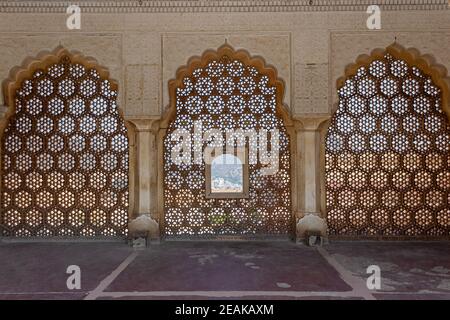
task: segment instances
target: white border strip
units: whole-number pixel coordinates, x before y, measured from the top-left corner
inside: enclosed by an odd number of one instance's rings
[[[338,291],[324,291],[320,292],[314,291],[309,292],[307,291],[152,291],[144,292],[140,291],[138,292],[103,292],[97,297],[110,297],[114,298],[131,297],[190,297],[195,296],[213,298],[230,298],[257,297],[291,297],[295,298],[310,297],[341,297],[348,298],[350,297],[361,298],[356,291],[348,291],[344,292]]]
[[[318,247],[317,250],[323,257],[338,273],[342,280],[348,284],[353,290],[357,296],[362,297],[367,300],[376,300],[371,291],[367,287],[366,283],[360,278],[355,276],[341,265],[339,262],[324,249],[322,247]]]
[[[105,289],[118,277],[121,272],[127,268],[129,264],[131,264],[138,255],[138,252],[135,251],[126,258],[113,272],[100,282],[100,283],[94,290],[90,291],[88,295],[83,299],[86,300],[94,300],[99,296],[100,296]]]

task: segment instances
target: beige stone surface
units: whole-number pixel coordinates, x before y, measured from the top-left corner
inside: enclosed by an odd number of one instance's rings
[[[104,66],[109,70],[111,78],[117,80],[119,84],[119,101],[121,106],[123,106],[121,97],[123,96],[122,65],[122,43],[120,35],[108,34],[54,34],[30,32],[25,34],[20,33],[16,34],[0,32],[0,79],[5,80],[13,67],[22,65],[23,61],[27,58],[36,56],[42,51],[51,51],[60,45],[70,50],[80,51],[85,56],[89,56],[93,57],[98,61],[100,65]],[[3,99],[3,91],[0,96],[1,102]]]
[[[407,47],[412,46],[424,53],[432,54],[442,65],[450,66],[449,44],[450,28],[450,10],[382,10],[382,30],[369,31],[366,27],[367,12],[353,2],[345,4],[350,10],[306,11],[304,7],[290,7],[277,2],[281,9],[277,12],[216,12],[210,8],[202,12],[192,13],[188,8],[175,10],[167,7],[167,13],[141,12],[137,8],[108,13],[101,5],[95,14],[91,8],[82,14],[81,30],[68,30],[65,23],[68,15],[63,12],[39,13],[39,7],[27,9],[28,13],[0,13],[0,78],[5,79],[12,66],[20,65],[27,56],[34,56],[40,51],[54,49],[58,44],[94,57],[103,65],[110,69],[111,76],[119,81],[119,101],[126,117],[145,117],[159,115],[168,106],[167,81],[173,78],[178,67],[185,65],[190,57],[218,47],[226,41],[237,48],[244,48],[254,55],[260,55],[277,68],[280,76],[286,83],[285,102],[294,114],[323,114],[331,111],[337,100],[335,83],[347,64],[352,63],[358,55],[369,52],[376,47],[385,47],[393,42],[396,36],[399,43]],[[144,86],[132,89],[137,81]]]
[[[159,105],[159,95],[160,87],[159,66],[155,64],[151,65],[141,64],[136,65],[127,65],[125,71],[125,115],[129,118],[141,117],[143,115],[153,115],[157,116],[160,114]]]
[[[290,72],[291,68],[290,61],[290,34],[270,32],[264,33],[254,33],[250,32],[237,34],[233,33],[180,33],[163,35],[162,40],[163,45],[162,50],[163,78],[163,108],[169,104],[168,97],[168,89],[167,84],[170,79],[175,78],[176,72],[179,67],[186,64],[191,56],[200,56],[205,51],[209,49],[216,49],[225,43],[228,43],[236,49],[245,49],[252,55],[260,56],[264,58],[267,64],[275,66],[278,72],[278,76],[285,82],[286,86],[284,101],[289,107],[290,103]]]
[[[449,71],[450,65],[450,30],[438,30],[437,27],[435,31],[417,31],[413,32],[399,31],[397,32],[391,31],[350,33],[340,32],[331,32],[331,53],[330,57],[331,71],[331,79],[330,95],[331,107],[335,107],[337,102],[336,85],[336,80],[344,75],[345,66],[354,62],[359,55],[364,54],[369,54],[374,48],[385,48],[395,41],[406,48],[414,48],[418,50],[423,54],[428,54],[434,57],[437,63],[445,66]]]
[[[175,78],[177,69],[187,64],[190,57],[201,55],[206,49],[216,49],[226,42],[238,49],[245,49],[252,55],[259,55],[278,70],[278,75],[285,83],[284,102],[294,116],[300,119],[303,127],[297,130],[297,149],[295,173],[297,211],[323,214],[322,164],[320,152],[323,134],[318,127],[323,117],[329,117],[337,101],[336,80],[344,74],[345,67],[354,62],[360,54],[369,54],[374,48],[384,48],[396,41],[405,47],[414,47],[424,54],[431,54],[437,62],[450,69],[450,10],[442,10],[445,1],[438,2],[440,10],[426,10],[433,5],[418,6],[419,0],[414,0],[409,7],[402,1],[391,1],[392,7],[382,11],[382,29],[371,31],[366,28],[367,15],[363,2],[340,0],[340,5],[324,4],[322,8],[307,5],[305,1],[267,1],[273,6],[254,10],[239,1],[224,1],[221,6],[206,5],[200,8],[191,0],[188,7],[153,6],[149,4],[140,9],[136,1],[110,7],[103,5],[96,8],[87,8],[82,14],[82,30],[67,30],[66,25],[67,14],[63,11],[64,2],[60,1],[58,6],[32,6],[21,8],[12,6],[9,13],[0,8],[0,79],[6,79],[11,69],[22,64],[25,58],[35,56],[43,50],[51,50],[60,45],[93,57],[103,66],[109,69],[112,78],[119,82],[119,104],[125,116],[136,128],[136,156],[131,165],[135,177],[133,181],[134,214],[161,211],[157,186],[161,181],[161,169],[156,147],[160,143],[161,133],[152,131],[153,119],[158,118],[168,105],[168,80]],[[0,105],[5,103],[0,92]],[[399,7],[406,10],[392,10]]]

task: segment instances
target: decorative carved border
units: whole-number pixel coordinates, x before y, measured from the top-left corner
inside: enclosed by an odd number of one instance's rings
[[[252,66],[256,68],[261,75],[266,75],[269,79],[268,86],[275,86],[278,93],[276,104],[276,114],[282,118],[286,127],[293,126],[292,119],[287,107],[283,102],[284,94],[284,81],[278,77],[276,68],[266,64],[264,58],[257,56],[252,57],[248,51],[242,49],[236,50],[228,44],[225,44],[216,50],[208,50],[203,53],[201,57],[197,56],[191,57],[186,65],[179,68],[176,73],[176,79],[169,80],[169,106],[164,113],[160,124],[160,128],[167,128],[170,122],[176,118],[176,92],[177,88],[185,88],[183,81],[185,77],[191,76],[194,70],[201,68],[205,68],[212,60],[218,60],[224,56],[241,61],[247,66]]]
[[[268,0],[264,1],[258,0],[165,0],[158,1],[146,0],[133,0],[114,1],[108,0],[79,0],[75,2],[82,8],[83,12],[92,13],[141,13],[145,12],[154,13],[192,13],[215,12],[282,12],[317,11],[366,11],[367,7],[374,4],[372,0]],[[76,3],[60,0],[48,1],[28,0],[20,1],[8,0],[0,2],[0,12],[7,13],[58,13],[65,12],[67,7]],[[448,8],[448,0],[389,0],[379,4],[382,10],[444,10]]]
[[[436,86],[440,87],[442,94],[442,108],[450,122],[450,77],[448,77],[447,70],[443,65],[437,64],[434,58],[430,55],[422,55],[416,48],[410,48],[406,49],[397,43],[395,43],[384,49],[374,49],[369,56],[365,54],[358,56],[355,63],[348,65],[345,69],[345,75],[337,79],[336,86],[338,90],[344,86],[346,80],[354,76],[360,67],[367,67],[372,61],[383,58],[386,53],[388,53],[397,59],[405,60],[410,66],[414,66],[418,68],[427,75],[430,76]],[[336,110],[336,105],[333,109],[333,114]]]
[[[21,87],[23,81],[32,77],[35,71],[40,70],[46,70],[52,65],[59,62],[61,58],[65,56],[69,57],[72,63],[76,63],[82,65],[88,69],[94,68],[102,79],[108,79],[112,90],[118,91],[118,82],[110,78],[110,74],[107,68],[100,65],[95,58],[88,56],[84,56],[81,52],[68,50],[62,46],[58,46],[53,51],[41,51],[36,57],[27,57],[23,62],[21,66],[14,67],[10,70],[9,77],[2,82],[2,87],[4,99],[7,110],[0,120],[0,141],[2,137],[5,129],[9,122],[10,117],[15,114],[15,99],[17,90]],[[134,149],[135,143],[135,126],[130,122],[125,119],[123,112],[119,105],[118,110],[119,116],[124,120],[127,131],[127,135],[129,143],[129,194],[130,200],[134,199],[135,162],[136,162]],[[134,207],[133,201],[129,201],[129,207],[128,212],[130,217],[133,215]],[[1,153],[0,155],[0,171],[1,169]],[[0,182],[0,190],[1,188],[1,180]]]
[[[354,76],[360,67],[367,67],[372,61],[383,58],[386,53],[388,53],[397,59],[401,59],[407,62],[409,66],[415,66],[432,79],[433,83],[441,89],[442,95],[442,108],[450,122],[450,78],[448,77],[447,70],[443,65],[437,64],[434,58],[430,55],[423,55],[415,48],[407,48],[395,43],[384,49],[376,48],[368,55],[364,54],[359,56],[353,64],[347,65],[344,75],[336,80],[336,89],[338,90],[344,86],[346,80]],[[324,209],[326,217],[326,188],[325,159],[326,150],[325,149],[325,139],[332,119],[327,119],[320,127],[321,140],[320,149],[320,179],[321,197],[320,199],[322,211]],[[381,240],[394,240],[398,241],[407,240],[430,240],[430,236],[369,236],[359,235],[358,239]],[[329,236],[331,239],[348,240],[354,240],[356,236],[340,235]],[[431,240],[448,240],[448,236],[436,236]],[[336,112],[337,103],[332,110],[332,115]]]
[[[275,86],[278,91],[276,105],[276,115],[282,119],[290,140],[291,166],[291,193],[292,209],[293,215],[297,215],[302,205],[302,199],[298,196],[298,192],[302,191],[302,187],[299,183],[298,173],[299,167],[297,144],[297,132],[301,126],[300,122],[292,118],[288,108],[283,102],[285,82],[278,76],[277,69],[273,66],[266,64],[264,58],[259,56],[251,56],[249,52],[242,49],[236,50],[228,44],[224,44],[216,50],[208,49],[201,56],[194,56],[189,59],[186,65],[179,68],[176,73],[176,78],[169,80],[168,86],[169,92],[169,105],[163,113],[161,120],[153,122],[152,129],[157,135],[157,151],[158,167],[157,190],[157,215],[161,228],[164,228],[164,186],[163,188],[164,141],[170,122],[176,118],[176,89],[185,87],[183,81],[184,78],[192,75],[193,71],[198,68],[204,68],[213,60],[218,60],[225,55],[232,59],[237,59],[246,65],[255,67],[261,75],[266,75],[269,79],[268,86]]]
[[[15,113],[15,98],[16,92],[21,86],[24,80],[31,78],[33,76],[34,72],[40,69],[45,70],[52,65],[59,62],[62,57],[67,56],[69,57],[72,63],[76,63],[82,65],[88,69],[95,68],[102,79],[108,79],[111,84],[111,90],[118,91],[118,82],[109,78],[109,71],[104,67],[100,66],[96,60],[92,57],[83,56],[79,51],[69,51],[62,46],[58,46],[52,51],[42,51],[35,57],[29,57],[24,60],[21,66],[12,68],[9,74],[9,77],[3,81],[2,86],[5,103],[8,108],[4,119],[9,119],[9,117]],[[4,129],[4,128],[3,123],[0,127],[0,136]],[[121,109],[119,109],[119,114],[123,119],[123,114]]]

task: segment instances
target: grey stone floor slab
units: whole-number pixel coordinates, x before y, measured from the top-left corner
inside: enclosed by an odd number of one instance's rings
[[[191,242],[167,241],[140,251],[135,251],[123,242],[30,242],[0,243],[0,299],[56,299],[82,299],[95,292],[94,298],[101,299],[256,299],[269,300],[292,299],[298,300],[319,299],[362,299],[361,290],[348,281],[348,273],[364,284],[368,276],[366,270],[369,265],[377,265],[381,268],[382,289],[369,292],[375,299],[402,300],[425,300],[429,299],[450,300],[450,242],[438,242],[334,241],[323,248],[329,257],[325,257],[319,250],[285,241],[214,242],[210,241]],[[81,269],[81,290],[69,290],[66,285],[67,275],[66,270],[69,265],[78,265]],[[330,256],[340,267],[330,261]]]
[[[277,242],[168,242],[141,253],[113,283],[105,291],[254,291],[351,291],[350,287],[340,279],[338,274],[314,248],[297,245],[291,242]]]
[[[364,278],[368,278],[367,267],[371,265],[376,265],[380,267],[381,275],[381,292],[405,292],[416,293],[423,296],[433,293],[447,295],[450,299],[450,242],[377,242],[373,241],[367,242],[352,242],[344,241],[340,242],[334,242],[325,249],[343,266],[354,274]],[[395,296],[382,295],[387,298]]]

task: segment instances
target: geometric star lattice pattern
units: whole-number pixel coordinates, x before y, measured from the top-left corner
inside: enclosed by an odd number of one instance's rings
[[[365,67],[361,67],[353,77],[347,79],[344,86],[339,90],[339,106],[333,117],[326,139],[326,193],[327,217],[330,235],[366,236],[450,236],[450,130],[448,120],[441,107],[441,90],[433,83],[432,79],[417,68],[387,54],[381,59],[375,60]]]
[[[204,67],[196,69],[182,81],[184,85],[176,89],[176,117],[171,123],[164,141],[164,231],[166,236],[187,236],[210,237],[225,235],[249,236],[258,235],[286,235],[292,232],[290,163],[290,155],[289,138],[281,118],[276,115],[276,102],[278,93],[275,87],[268,86],[269,78],[259,72],[255,67],[246,65],[239,60],[224,56],[205,63]],[[261,163],[249,164],[249,197],[240,199],[210,199],[205,197],[205,164],[174,164],[171,158],[171,150],[176,142],[171,141],[171,136],[175,129],[185,129],[194,134],[193,121],[201,121],[203,129],[220,129],[225,140],[226,130],[239,129],[278,129],[280,134],[279,153],[279,171],[273,175],[261,175]],[[234,146],[244,146],[244,140],[236,140]],[[248,148],[250,143],[255,143],[246,139],[245,144]],[[192,147],[192,158],[196,147]],[[204,151],[206,142],[201,146]]]
[[[108,79],[102,79],[95,68],[86,68],[80,64],[72,64],[69,57],[63,56],[60,61],[42,70],[37,70],[30,79],[25,80],[15,94],[15,112],[10,118],[2,138],[2,164],[1,223],[4,227],[4,235],[24,237],[75,236],[89,237],[106,236],[121,236],[126,233],[128,204],[128,145],[127,132],[123,120],[119,114],[116,103],[117,92],[111,89]]]

